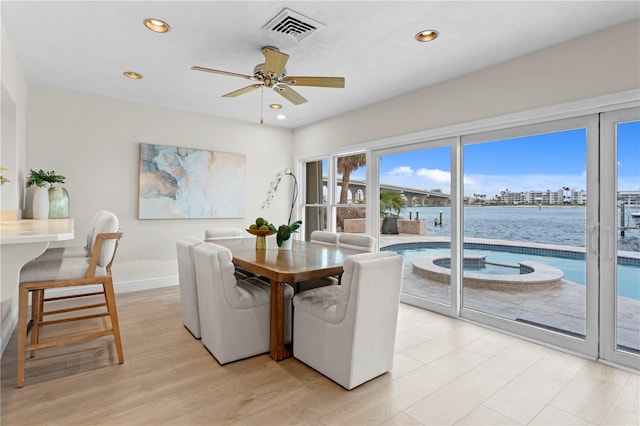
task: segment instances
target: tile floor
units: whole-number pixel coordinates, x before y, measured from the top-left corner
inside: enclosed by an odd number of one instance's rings
[[[400,316],[396,362],[419,363],[409,374],[398,379],[397,388],[415,391],[411,403],[402,408],[402,412],[388,420],[386,424],[462,424],[466,425],[509,424],[640,424],[640,376],[492,331],[458,320],[442,316],[410,306],[403,305]],[[420,381],[419,387],[403,386],[399,382]],[[384,408],[386,401],[378,405]]]
[[[164,288],[117,295],[125,358],[124,365],[117,365],[112,340],[105,338],[39,351],[37,357],[27,361],[25,388],[15,388],[15,332],[2,359],[1,423],[7,425],[220,425],[454,425],[640,425],[640,376],[596,362],[564,353],[456,319],[404,304],[400,304],[393,370],[348,392],[293,357],[277,363],[266,354],[221,366],[182,325],[179,287]]]

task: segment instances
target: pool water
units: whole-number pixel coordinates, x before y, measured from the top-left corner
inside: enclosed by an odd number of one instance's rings
[[[475,255],[486,256],[487,262],[517,265],[520,261],[534,261],[557,268],[564,272],[564,279],[583,285],[586,283],[586,267],[584,259],[574,259],[539,255],[507,252],[484,249],[464,249],[464,256],[471,256]],[[617,265],[618,284],[617,289],[618,296],[640,300],[640,267],[629,265]],[[451,256],[451,251],[447,248],[420,248],[414,247],[406,249],[396,247],[392,250],[402,255],[406,263],[411,263],[416,256],[425,255],[440,255]],[[490,272],[481,271],[485,274]]]

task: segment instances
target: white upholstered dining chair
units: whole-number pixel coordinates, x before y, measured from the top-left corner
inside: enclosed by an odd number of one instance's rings
[[[338,277],[324,277],[295,283],[293,285],[296,293],[328,285],[336,285],[340,283]],[[339,242],[339,234],[333,232],[320,230],[316,230],[311,233],[309,242],[313,243],[333,246],[337,246]]]
[[[345,261],[342,285],[322,287],[299,293],[293,299],[295,312],[294,321],[293,356],[347,389],[353,388],[392,369],[400,292],[403,269],[403,258],[394,252],[386,251],[349,256]]]
[[[196,339],[200,339],[201,335],[198,302],[194,253],[195,246],[203,243],[203,240],[195,237],[188,237],[177,241],[176,245],[178,265],[178,272],[180,291],[183,324]]]
[[[270,286],[259,278],[251,277],[241,280],[236,279],[231,252],[226,248],[213,243],[203,243],[194,248],[199,311],[202,343],[212,354],[221,365],[241,359],[268,352],[270,348]],[[289,286],[285,286],[285,341],[291,342],[291,303],[294,290]]]
[[[340,233],[339,236],[339,246],[347,248],[351,248],[369,252],[375,251],[376,239],[369,235],[364,234],[348,233]]]
[[[244,232],[241,228],[231,227],[219,227],[217,228],[209,228],[205,230],[205,242],[214,242],[219,239],[240,239],[244,237]],[[240,279],[257,276],[257,275],[253,273],[242,268],[236,266],[235,269],[237,278]],[[264,280],[262,281],[268,282],[268,280],[263,277],[260,278]]]
[[[311,232],[310,238],[310,242],[330,245],[337,246],[339,242],[339,234],[333,232],[320,230],[316,230]]]
[[[205,241],[213,240],[218,239],[222,239],[243,238],[243,231],[241,228],[229,227],[219,227],[217,228],[213,228],[205,229]]]

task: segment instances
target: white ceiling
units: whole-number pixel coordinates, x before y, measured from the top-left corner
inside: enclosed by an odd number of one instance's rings
[[[194,65],[252,75],[254,66],[264,60],[260,47],[270,44],[291,55],[286,66],[289,75],[342,76],[347,80],[345,89],[301,87],[296,90],[310,101],[296,107],[271,90],[264,90],[264,104],[281,103],[286,120],[276,120],[276,112],[264,107],[264,121],[269,125],[296,128],[514,58],[596,31],[640,17],[640,1],[224,1],[42,1],[4,1],[1,5],[2,20],[29,84],[56,87],[257,123],[261,114],[260,89],[235,98],[224,98],[220,96],[252,83],[240,78],[194,71],[189,68]],[[325,25],[322,29],[299,42],[260,29],[286,7]],[[164,34],[152,33],[141,24],[144,18],[160,18],[171,24],[171,31]],[[417,43],[413,36],[422,29],[438,29],[441,37],[430,43]],[[138,71],[145,77],[137,82],[123,77],[122,71]]]

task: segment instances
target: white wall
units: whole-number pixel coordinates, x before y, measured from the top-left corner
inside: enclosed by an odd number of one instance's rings
[[[342,147],[360,146],[370,141],[463,123],[640,88],[640,20],[630,22],[598,32],[501,64],[332,118],[294,131],[296,157],[307,157]]]
[[[0,145],[0,164],[9,169],[4,175],[12,181],[0,187],[1,210],[17,210],[20,204],[19,200],[23,190],[24,183],[25,135],[27,100],[27,83],[17,59],[11,42],[3,28],[0,28],[1,47],[0,78],[0,92],[2,108],[2,127]],[[15,297],[4,301],[0,306],[0,348],[3,352],[17,322],[17,292]]]
[[[274,202],[269,210],[260,209],[272,179],[279,170],[292,166],[292,131],[247,123],[68,91],[32,86],[29,92],[27,135],[27,168],[53,170],[66,177],[65,187],[70,196],[70,215],[75,218],[75,242],[67,245],[83,246],[90,218],[99,209],[109,209],[119,217],[124,233],[113,268],[114,283],[135,281],[156,280],[177,275],[176,240],[189,235],[203,237],[205,228],[219,226],[247,227],[260,214],[275,222],[286,222],[288,214],[288,187],[277,193],[282,202]],[[239,219],[137,220],[139,153],[139,142],[246,154],[245,218]]]
[[[0,210],[18,210],[24,182],[25,140],[25,130],[28,86],[10,40],[2,27],[1,36],[0,95],[0,106],[2,121],[0,138],[0,165],[8,169],[3,175],[12,182],[0,186]]]

